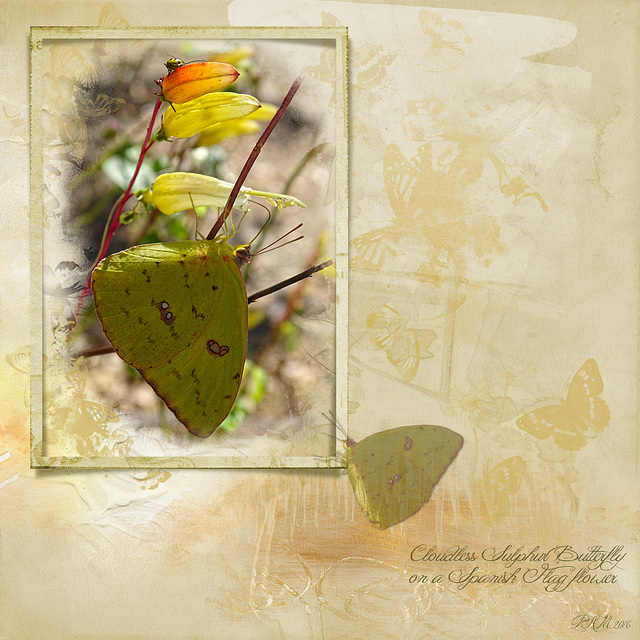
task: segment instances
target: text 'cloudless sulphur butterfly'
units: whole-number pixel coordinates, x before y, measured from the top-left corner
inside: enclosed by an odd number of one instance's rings
[[[346,442],[349,477],[357,499],[367,518],[377,527],[384,529],[401,522],[418,511],[429,499],[434,487],[458,454],[463,444],[462,436],[444,427],[427,425],[415,425],[386,430],[367,437],[357,443],[349,438]]]
[[[92,284],[96,309],[106,335],[120,357],[137,370],[190,432],[199,437],[209,437],[222,422],[231,410],[241,383],[246,353],[248,308],[246,290],[238,265],[249,261],[250,249],[247,245],[231,246],[222,238],[211,240],[159,243],[133,247],[105,258],[93,271]]]

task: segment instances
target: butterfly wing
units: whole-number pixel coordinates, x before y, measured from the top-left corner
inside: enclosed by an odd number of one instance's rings
[[[564,450],[573,451],[580,449],[587,443],[581,425],[575,423],[569,411],[563,405],[549,405],[535,410],[524,415],[516,421],[517,427],[541,439],[545,439],[552,435],[556,444]]]
[[[571,411],[574,421],[584,428],[590,427],[600,433],[608,426],[610,418],[610,411],[605,401],[598,397],[604,390],[604,384],[595,360],[589,359],[584,364],[571,381],[567,397],[567,408]]]
[[[403,235],[412,233],[411,220],[415,213],[412,198],[416,184],[420,181],[420,175],[416,168],[403,156],[397,145],[391,143],[385,150],[383,158],[383,176],[386,190],[395,218],[392,224],[385,227],[367,232],[356,237],[352,242],[355,252],[353,266],[371,270],[379,270],[388,254],[397,255],[397,251],[393,248],[394,244],[402,240]]]
[[[526,469],[526,462],[519,456],[514,456],[499,463],[480,480],[480,512],[484,520],[490,525],[496,524],[508,514],[509,502],[509,496],[514,495],[518,491]]]
[[[420,356],[418,340],[414,333],[403,327],[402,318],[395,309],[386,305],[384,310],[367,316],[367,327],[370,339],[379,348],[385,351],[389,362],[394,366],[406,381],[411,381],[416,375],[419,363]]]
[[[307,68],[307,73],[313,78],[325,82],[332,82],[335,76],[335,64],[333,55],[333,51],[325,50],[321,54],[321,60],[319,65]]]
[[[566,401],[559,405],[551,405],[537,409],[518,419],[516,423],[519,428],[543,440],[552,435],[556,444],[561,448],[568,451],[576,451],[587,444],[585,432],[590,428],[600,433],[609,423],[610,412],[606,402],[597,396],[605,389],[597,364],[594,359],[586,361],[571,381]]]
[[[151,244],[132,248],[106,258],[93,271],[93,288],[96,307],[106,335],[122,359],[138,371],[191,433],[206,438],[219,426],[231,409],[239,388],[246,354],[247,304],[244,282],[234,259],[235,251],[228,245],[214,241]]]
[[[421,336],[415,331],[407,328],[400,315],[395,309],[385,305],[384,310],[367,316],[367,327],[370,339],[379,348],[385,351],[389,362],[394,366],[406,381],[411,381],[416,375],[420,359],[434,357],[427,349],[436,336],[434,332],[430,330],[421,331]]]
[[[393,212],[398,220],[407,220],[412,218],[416,212],[412,210],[411,203],[415,188],[420,179],[419,172],[404,156],[397,145],[391,144],[386,147],[383,157],[383,175],[385,187]]]
[[[349,477],[357,499],[367,518],[377,527],[385,529],[404,520],[418,511],[429,499],[434,487],[461,449],[464,439],[458,434],[441,426],[417,425],[382,431],[348,447],[348,469]]]
[[[352,262],[352,266],[363,269],[376,271],[381,268],[388,254],[395,256],[399,253],[391,246],[401,238],[401,231],[392,225],[373,230],[360,235],[353,239],[352,243],[354,250],[354,258]]]

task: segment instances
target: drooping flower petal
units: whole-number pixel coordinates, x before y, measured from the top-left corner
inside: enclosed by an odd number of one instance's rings
[[[231,65],[219,62],[195,62],[185,64],[174,69],[161,81],[162,99],[175,104],[182,104],[203,95],[226,87],[237,79],[239,72]]]
[[[217,144],[226,138],[255,133],[259,131],[261,127],[257,122],[249,119],[240,118],[229,121],[212,125],[203,130],[198,137],[196,142],[196,146],[212,146]]]
[[[253,120],[264,121],[269,121],[273,118],[276,113],[278,108],[274,105],[267,103],[261,105],[259,109],[247,116],[244,118],[249,118]]]
[[[270,204],[280,210],[292,206],[299,206],[304,208],[307,206],[296,198],[287,194],[282,194],[267,192],[252,189],[248,189],[248,195],[263,197]]]
[[[153,185],[137,194],[143,201],[153,205],[163,213],[170,215],[177,212],[200,206],[224,207],[233,188],[232,184],[214,177],[184,172],[173,172],[158,176]],[[263,197],[271,204],[279,209],[291,206],[305,207],[304,203],[292,196],[256,190],[242,186],[234,204],[235,208],[247,210],[249,206],[249,196]]]
[[[228,92],[209,93],[184,103],[175,105],[175,110],[171,107],[165,114],[162,129],[158,133],[159,139],[170,137],[186,138],[192,136],[214,124],[237,118],[245,117],[260,109],[260,102],[253,96]]]
[[[267,121],[271,120],[277,111],[277,107],[269,104],[263,104],[259,109],[248,115],[223,122],[213,124],[202,130],[197,140],[197,146],[211,146],[217,144],[222,140],[226,138],[255,133],[260,130],[260,126],[257,121]]]
[[[142,200],[153,205],[163,213],[169,215],[195,207],[203,206],[224,207],[234,185],[214,177],[185,172],[173,172],[158,176],[153,185],[142,193]],[[246,210],[249,204],[248,191],[247,187],[242,187],[235,203],[235,207]]]

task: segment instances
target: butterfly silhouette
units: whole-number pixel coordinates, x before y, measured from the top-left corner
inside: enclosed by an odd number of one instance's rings
[[[129,22],[124,17],[113,3],[108,2],[103,5],[99,18],[99,26],[105,28],[126,28],[131,26]]]
[[[463,25],[456,20],[450,19],[445,21],[440,14],[422,9],[419,14],[419,20],[424,33],[430,41],[430,45],[425,52],[425,59],[429,64],[429,71],[453,70],[462,64],[465,54],[465,45],[469,45],[472,41],[471,37],[467,35]]]
[[[479,483],[480,497],[479,505],[481,515],[488,525],[495,525],[506,516],[510,505],[509,497],[516,494],[519,488],[527,466],[525,461],[519,456],[515,456],[502,461],[485,474]]]
[[[366,269],[377,270],[382,266],[387,254],[398,255],[392,245],[400,241],[402,237],[411,233],[411,228],[421,213],[421,206],[416,200],[416,186],[420,179],[419,167],[408,162],[395,144],[390,144],[385,150],[383,157],[383,176],[386,191],[395,217],[391,225],[362,234],[353,240],[355,255],[354,265]]]
[[[394,216],[390,225],[361,234],[353,240],[354,255],[353,266],[369,270],[379,270],[388,256],[398,255],[397,243],[415,239],[425,247],[424,253],[433,272],[446,268],[448,258],[465,242],[464,220],[471,212],[458,200],[455,175],[432,169],[431,144],[422,145],[411,162],[405,158],[397,145],[391,143],[385,150],[383,157],[383,177],[386,191]]]
[[[30,348],[26,346],[15,352],[5,355],[5,359],[10,366],[17,371],[24,374],[30,375]],[[26,384],[24,391],[24,406],[28,408],[30,400],[30,381],[28,378]],[[43,353],[43,370],[47,368],[48,364],[48,357]]]
[[[557,446],[564,450],[575,451],[584,447],[587,442],[585,435],[588,429],[600,433],[609,425],[610,411],[605,401],[599,397],[605,387],[595,360],[589,359],[582,366],[570,383],[566,400],[560,399],[560,404],[553,404],[536,409],[519,418],[516,422],[518,427],[540,439],[545,439],[552,436]]]
[[[371,92],[382,91],[388,94],[394,94],[397,89],[397,83],[388,72],[388,68],[397,57],[397,53],[388,51],[380,44],[358,47],[353,58],[355,66],[353,70],[355,79],[353,90],[357,92]],[[334,83],[336,76],[335,52],[326,48],[321,54],[319,65],[307,68],[307,73],[313,78],[326,83]],[[341,22],[332,14],[322,11],[322,26],[329,27],[343,26]],[[330,105],[335,103],[335,87],[330,98]]]
[[[387,359],[397,370],[407,382],[412,381],[418,370],[420,359],[433,357],[433,353],[429,352],[428,348],[437,336],[432,330],[421,330],[408,328],[407,323],[397,311],[385,304],[383,310],[369,315],[367,319],[367,331],[372,342],[379,348],[386,352]]]

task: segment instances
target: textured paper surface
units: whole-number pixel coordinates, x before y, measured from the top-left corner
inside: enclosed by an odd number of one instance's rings
[[[4,198],[1,350],[4,354],[0,440],[0,637],[7,638],[422,638],[514,638],[637,637],[639,617],[637,393],[638,278],[637,69],[638,6],[631,2],[440,2],[430,7],[393,4],[237,0],[229,3],[29,4],[3,5],[2,188]],[[349,388],[350,434],[355,440],[401,425],[440,424],[464,436],[464,446],[422,510],[383,532],[369,523],[356,501],[347,474],[338,470],[29,470],[29,428],[24,393],[29,367],[24,347],[28,342],[28,29],[29,24],[99,25],[347,25],[350,39],[350,365]],[[597,410],[589,424],[578,424],[571,410],[583,403],[585,384]]]

